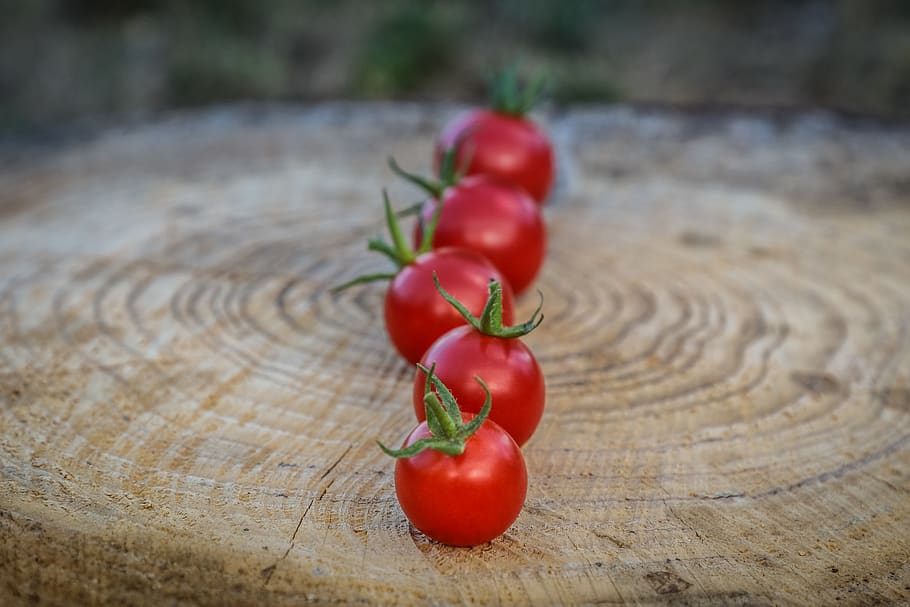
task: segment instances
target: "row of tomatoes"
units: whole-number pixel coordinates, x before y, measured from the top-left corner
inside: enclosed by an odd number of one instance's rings
[[[552,146],[541,130],[525,116],[536,95],[535,90],[521,90],[508,72],[496,82],[493,109],[477,109],[459,117],[443,130],[437,143],[435,158],[438,179],[428,179],[406,172],[390,159],[392,170],[423,189],[429,197],[417,210],[418,220],[409,245],[387,195],[383,195],[391,243],[374,238],[368,248],[384,255],[397,265],[396,271],[359,277],[338,288],[375,280],[390,280],[384,304],[385,327],[394,346],[407,361],[418,364],[412,398],[418,423],[398,450],[380,447],[396,459],[395,486],[399,503],[412,525],[433,539],[451,545],[477,545],[499,536],[515,521],[523,505],[527,489],[527,471],[520,448],[532,435],[542,416],[545,399],[545,379],[533,354],[520,338],[541,323],[540,305],[527,322],[514,324],[514,297],[530,287],[544,260],[547,233],[540,209],[551,187],[554,171]]]

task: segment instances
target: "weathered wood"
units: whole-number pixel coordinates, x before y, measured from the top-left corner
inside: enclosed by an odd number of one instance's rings
[[[327,287],[384,263],[364,251],[364,237],[381,230],[379,189],[386,184],[400,204],[418,196],[390,176],[383,159],[390,152],[408,166],[427,168],[431,137],[452,108],[328,105],[301,110],[215,111],[115,130],[7,165],[0,178],[0,604],[380,604],[866,604],[908,601],[910,590],[910,130],[844,123],[819,114],[787,118],[687,115],[619,109],[567,113],[548,120],[561,158],[559,191],[547,209],[552,248],[538,286],[546,295],[545,322],[529,339],[548,376],[548,405],[540,429],[525,449],[531,480],[526,509],[506,536],[473,550],[434,545],[409,527],[394,498],[390,462],[373,439],[397,440],[413,423],[408,391],[413,371],[388,346],[381,322],[382,285],[329,295]]]

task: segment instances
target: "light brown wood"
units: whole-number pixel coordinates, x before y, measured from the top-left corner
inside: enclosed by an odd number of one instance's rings
[[[546,121],[559,146],[560,184],[547,213],[552,247],[538,286],[546,296],[544,324],[528,338],[548,378],[548,404],[540,429],[525,448],[531,480],[526,507],[511,531],[488,545],[465,550],[439,546],[409,527],[395,500],[390,461],[373,440],[397,441],[414,424],[409,400],[412,371],[388,346],[381,321],[382,285],[330,295],[327,288],[360,272],[384,269],[383,259],[364,251],[365,237],[381,231],[379,189],[386,184],[399,204],[416,201],[418,193],[396,182],[383,163],[391,152],[406,166],[426,169],[433,134],[454,109],[405,105],[329,105],[297,110],[217,110],[104,132],[6,164],[0,180],[0,604],[43,604],[624,604],[760,605],[901,603],[910,598],[910,130],[844,122],[825,116],[686,115],[624,108],[568,112]],[[532,295],[519,304],[526,313],[537,303]]]

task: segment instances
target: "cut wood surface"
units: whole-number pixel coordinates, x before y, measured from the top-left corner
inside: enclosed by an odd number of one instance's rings
[[[384,259],[365,250],[365,238],[382,232],[381,187],[402,207],[420,195],[394,178],[384,160],[391,153],[405,166],[428,171],[432,137],[457,107],[331,104],[307,108],[219,109],[111,129],[8,157],[0,166],[0,604],[481,604],[485,605],[628,604],[754,605],[903,603],[910,597],[910,129],[846,121],[826,115],[691,114],[626,108],[581,110],[542,116],[558,146],[560,183],[546,211],[551,248],[537,287],[545,294],[544,323],[525,340],[536,351],[548,381],[548,404],[537,434],[524,448],[531,480],[526,505],[516,524],[501,539],[468,550],[437,545],[409,526],[395,499],[391,461],[374,441],[398,442],[414,423],[409,391],[414,371],[396,355],[383,332],[381,283],[330,295],[329,288],[360,273],[387,269]],[[538,301],[532,291],[518,305],[528,315]]]

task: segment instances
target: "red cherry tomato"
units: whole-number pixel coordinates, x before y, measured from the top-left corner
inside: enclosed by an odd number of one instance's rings
[[[402,510],[416,528],[434,540],[454,546],[471,546],[485,543],[504,533],[518,517],[526,497],[527,485],[527,470],[521,451],[509,435],[495,423],[487,419],[474,434],[466,440],[464,452],[454,457],[429,448],[414,456],[396,460],[395,489]],[[407,436],[402,449],[420,439],[431,437],[427,422],[422,422]],[[474,415],[465,413],[464,420],[469,421]]]
[[[444,190],[442,206],[432,243],[434,247],[456,246],[476,251],[491,261],[501,272],[516,294],[520,294],[530,286],[543,264],[546,248],[546,227],[539,208],[525,192],[497,179],[484,175],[466,178]],[[436,200],[428,199],[421,213],[424,222],[430,222],[436,208]],[[418,243],[422,240],[421,226],[418,222],[413,239]]]
[[[555,171],[552,145],[543,131],[529,119],[485,109],[477,109],[457,117],[443,129],[436,145],[435,159],[438,170],[444,151],[459,143],[457,166],[461,166],[469,158],[467,175],[488,174],[501,178],[522,188],[539,204],[543,203],[550,191]]]
[[[420,255],[412,262],[402,267],[391,281],[386,294],[384,309],[386,329],[393,344],[406,360],[414,364],[437,338],[451,329],[464,324],[464,319],[437,291],[432,277],[433,271],[437,273],[440,283],[474,313],[479,314],[487,301],[489,280],[503,280],[502,274],[488,261],[476,252],[455,248],[441,248]],[[503,284],[503,315],[506,323],[511,322],[514,308],[512,290]]]
[[[493,405],[489,417],[508,432],[519,446],[523,445],[533,434],[542,416],[545,403],[545,380],[539,365],[532,353],[520,339],[484,335],[470,326],[464,325],[450,331],[438,339],[423,356],[422,363],[426,368],[435,364],[435,374],[451,391],[464,412],[477,413],[484,398],[484,392],[475,380],[475,376],[483,377],[491,392]],[[418,369],[413,388],[413,402],[418,421],[426,420],[424,401],[426,375]]]

